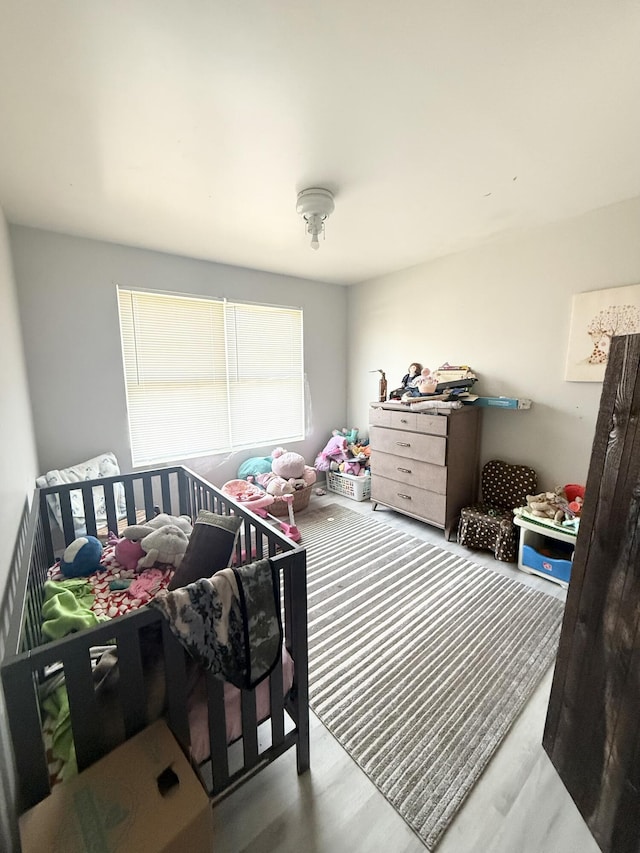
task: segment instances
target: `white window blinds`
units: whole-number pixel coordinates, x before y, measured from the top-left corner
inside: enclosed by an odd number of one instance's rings
[[[236,303],[186,296],[118,289],[123,358],[133,464],[137,466],[302,439],[304,435],[304,387],[302,310]]]

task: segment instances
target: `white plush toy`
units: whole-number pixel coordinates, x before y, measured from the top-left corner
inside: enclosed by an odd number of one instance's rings
[[[153,566],[156,562],[169,564],[177,568],[181,563],[189,541],[189,537],[193,530],[190,518],[185,515],[177,517],[164,513],[160,513],[152,519],[140,525],[132,525],[123,530],[123,537],[129,540],[138,541],[145,555],[138,560],[137,569],[139,570]]]
[[[169,525],[178,526],[188,537],[192,532],[193,528],[189,516],[183,515],[177,517],[164,513],[159,513],[159,514],[147,522],[146,521],[146,526],[152,527],[153,529],[157,529],[163,526]]]
[[[189,542],[189,538],[185,532],[176,525],[164,525],[152,531],[139,542],[146,555],[138,560],[138,570],[153,566],[156,562],[173,565],[176,569],[180,566]]]

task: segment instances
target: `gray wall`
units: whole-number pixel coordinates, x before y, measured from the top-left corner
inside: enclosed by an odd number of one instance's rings
[[[364,427],[368,422],[368,403],[376,398],[377,376],[367,371],[378,368],[386,369],[390,389],[397,385],[411,362],[417,360],[433,369],[444,362],[470,364],[480,377],[474,389],[478,394],[530,398],[534,403],[529,411],[484,410],[482,460],[498,457],[535,466],[545,489],[572,482],[585,483],[602,384],[566,382],[564,376],[573,293],[640,283],[640,199],[636,198],[562,223],[494,240],[481,247],[360,284],[349,289],[349,424]]]
[[[84,239],[12,225],[10,235],[20,305],[40,471],[67,466],[106,450],[114,450],[123,470],[131,470],[131,465],[115,286],[172,291],[280,305],[300,306],[304,311],[304,340],[308,395],[309,429],[305,440],[287,447],[303,454],[310,465],[336,426],[341,428],[346,408],[346,289],[342,287]],[[235,476],[238,463],[252,453],[181,460],[218,485]],[[247,418],[259,416],[247,400]],[[255,448],[256,455],[267,455],[273,447]]]
[[[0,207],[0,327],[2,378],[0,385],[0,600],[2,604],[0,615],[0,660],[4,654],[6,616],[12,605],[11,597],[13,588],[7,590],[7,579],[18,538],[27,500],[31,498],[35,484],[36,460],[32,420],[28,392],[16,293],[5,218]],[[16,842],[12,803],[14,788],[6,729],[6,722],[3,696],[0,692],[0,850],[10,850]]]

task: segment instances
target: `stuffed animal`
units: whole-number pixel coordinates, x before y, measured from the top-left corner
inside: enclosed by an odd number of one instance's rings
[[[185,515],[179,516],[174,516],[163,513],[158,514],[158,515],[142,524],[131,525],[123,530],[122,536],[131,541],[141,540],[154,530],[165,526],[172,525],[178,527],[189,537],[193,529],[190,517]]]
[[[272,461],[271,457],[251,457],[243,462],[238,469],[237,475],[237,479],[244,480],[251,476],[255,478],[260,474],[270,473],[272,466]]]
[[[186,515],[174,516],[164,513],[160,513],[150,520],[140,525],[131,525],[123,530],[123,539],[129,541],[130,545],[122,544],[122,548],[128,556],[128,564],[132,562],[136,547],[140,550],[139,557],[135,566],[128,565],[124,568],[135,568],[139,570],[152,566],[156,562],[166,563],[178,567],[188,544],[189,537],[193,529],[190,518]],[[119,558],[117,553],[115,558],[124,565]]]
[[[351,459],[339,464],[339,469],[341,473],[353,475],[357,476],[360,475],[361,467],[362,467],[358,461]]]
[[[128,570],[136,570],[138,562],[144,555],[144,551],[140,543],[140,539],[123,537],[119,538],[112,532],[109,533],[108,544],[114,546],[114,556],[118,563],[124,568]]]
[[[280,496],[288,494],[293,494],[296,490],[295,480],[286,480],[272,472],[259,475],[256,479],[259,484],[264,488],[269,495],[274,496]]]
[[[103,551],[102,544],[95,536],[84,536],[76,539],[66,548],[60,561],[60,570],[65,577],[70,578],[87,576],[98,570],[101,566],[100,561]]]
[[[344,426],[338,433],[346,438],[349,445],[354,444],[357,442],[359,430],[356,428],[349,429]]]
[[[186,515],[174,516],[164,513],[160,513],[147,522],[146,525],[154,529],[169,525],[177,526],[188,536],[192,533],[193,529],[190,517]]]
[[[178,525],[168,524],[152,530],[139,542],[145,554],[138,562],[137,569],[152,567],[156,562],[172,565],[176,568],[180,566],[189,542],[189,537]]]
[[[344,462],[349,458],[348,451],[348,443],[346,438],[335,431],[323,449],[317,456],[315,460],[314,466],[317,471],[326,471],[330,470],[332,461],[338,462]]]
[[[557,492],[546,492],[535,495],[527,495],[527,510],[533,515],[537,517],[550,519],[558,523],[562,522],[570,511],[566,498]]]
[[[312,485],[316,481],[317,477],[315,469],[306,465],[303,456],[293,451],[286,451],[280,447],[272,451],[272,463],[271,470],[276,476],[284,479],[294,486],[294,489],[303,488],[308,485]]]

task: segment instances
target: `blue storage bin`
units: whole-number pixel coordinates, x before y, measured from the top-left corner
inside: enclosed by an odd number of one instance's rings
[[[560,580],[568,583],[570,579],[572,563],[571,559],[572,547],[569,545],[566,550],[567,558],[546,556],[540,553],[531,546],[524,544],[522,548],[522,561],[525,566]],[[566,549],[560,549],[560,553]]]

